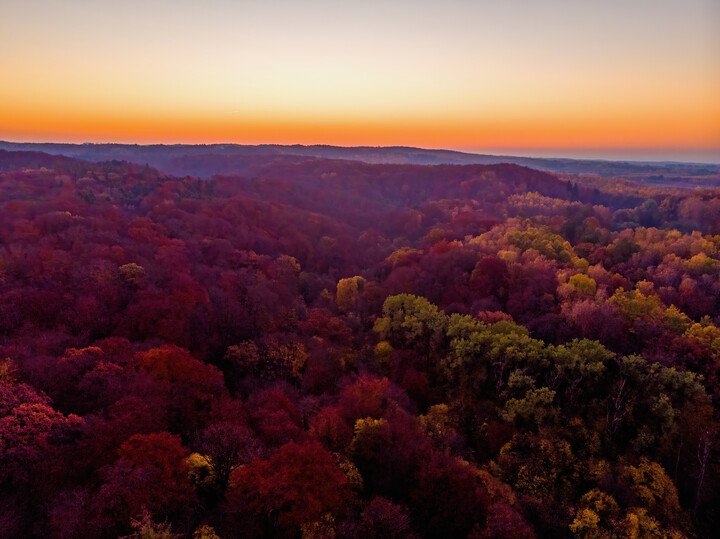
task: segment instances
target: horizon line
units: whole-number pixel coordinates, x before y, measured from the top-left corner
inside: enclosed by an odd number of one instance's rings
[[[191,147],[214,146],[261,147],[321,147],[345,149],[409,149],[436,152],[456,153],[471,156],[502,157],[548,160],[597,161],[635,163],[673,163],[693,165],[720,165],[720,148],[701,148],[697,149],[677,148],[651,148],[582,147],[555,148],[542,146],[513,148],[506,147],[488,148],[446,147],[428,147],[399,144],[383,145],[361,144],[350,145],[323,143],[304,144],[300,143],[276,143],[272,142],[252,143],[230,142],[149,142],[85,141],[81,142],[44,140],[38,141],[0,139],[0,143],[23,145],[111,146],[134,146],[143,147],[162,146],[171,147],[186,146]],[[665,159],[661,158],[661,154],[673,154]]]

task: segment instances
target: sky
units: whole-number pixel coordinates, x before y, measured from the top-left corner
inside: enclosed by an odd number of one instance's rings
[[[400,145],[534,155],[662,157],[720,162],[720,2],[716,0],[601,0],[489,1],[365,0],[361,2],[264,0],[93,0],[0,0],[0,139],[14,141],[165,143],[248,143],[367,145]]]

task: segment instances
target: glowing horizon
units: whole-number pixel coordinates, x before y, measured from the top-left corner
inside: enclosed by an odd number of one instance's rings
[[[460,149],[636,150],[720,154],[720,7],[711,0],[612,0],[597,5],[559,0],[534,5],[512,0],[499,4],[457,0],[441,5],[425,1],[368,2],[353,6],[324,1],[235,2],[220,0],[198,4],[187,1],[123,2],[30,0],[0,7],[0,50],[0,72],[10,74],[0,87],[0,139],[22,141],[156,143],[320,144],[381,146],[394,145]]]

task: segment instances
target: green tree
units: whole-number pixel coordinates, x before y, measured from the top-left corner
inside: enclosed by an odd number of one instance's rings
[[[385,301],[383,307],[383,316],[376,321],[374,329],[382,338],[398,348],[409,348],[414,349],[423,356],[429,359],[434,346],[445,336],[448,322],[446,315],[425,298],[407,294],[402,294],[388,297]]]
[[[555,419],[557,415],[557,409],[551,405],[555,396],[555,391],[552,391],[545,387],[538,389],[532,389],[527,391],[524,397],[520,399],[514,398],[509,399],[506,403],[502,414],[505,419],[524,425],[531,425],[538,427],[547,422]]]

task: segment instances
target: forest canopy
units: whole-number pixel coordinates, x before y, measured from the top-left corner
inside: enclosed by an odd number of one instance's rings
[[[710,537],[720,523],[720,407],[720,192],[545,172],[514,165],[386,165],[306,157],[254,156],[240,175],[174,176],[149,166],[121,161],[92,162],[36,152],[0,152],[0,537],[236,537],[377,537]]]

